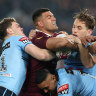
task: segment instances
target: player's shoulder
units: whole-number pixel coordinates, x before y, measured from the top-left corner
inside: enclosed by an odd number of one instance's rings
[[[28,37],[24,36],[12,36],[10,39],[17,41],[30,40]]]
[[[4,43],[8,42],[12,42],[10,43],[15,42],[20,38],[21,38],[21,36],[12,36],[8,38],[4,41]]]
[[[12,37],[8,38],[8,40],[17,40],[26,36],[10,36]]]
[[[36,36],[39,37],[43,36],[44,37],[50,37],[50,35],[42,31],[37,30],[36,32]]]
[[[58,74],[63,74],[61,73],[66,72],[65,69],[65,68],[59,68],[61,69],[57,69]]]
[[[61,38],[66,37],[68,37],[64,34],[58,33],[55,32],[53,35],[53,37],[60,37],[58,38],[63,37]]]
[[[9,42],[8,41],[12,43],[16,43],[14,44],[21,42],[26,42],[30,41],[31,42],[29,38],[25,36],[13,36],[9,38],[5,41]]]

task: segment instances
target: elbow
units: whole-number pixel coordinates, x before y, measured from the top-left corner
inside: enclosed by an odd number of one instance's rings
[[[88,69],[93,67],[94,65],[93,61],[92,63],[91,61],[87,66],[87,63],[85,67]]]
[[[92,68],[92,66],[85,66],[87,69]]]
[[[45,54],[41,54],[40,59],[41,61],[45,61],[47,57]]]
[[[90,66],[86,66],[87,69],[94,67],[92,66],[94,65]]]
[[[40,54],[40,60],[43,61],[49,61],[55,58],[55,54],[54,54],[51,52],[47,50],[43,50],[42,54]]]
[[[49,61],[55,58],[55,55],[51,54],[53,55],[49,54],[43,54],[41,58],[40,56],[40,60],[43,61]]]

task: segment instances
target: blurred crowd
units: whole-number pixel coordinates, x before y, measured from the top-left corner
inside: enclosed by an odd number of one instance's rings
[[[48,8],[54,13],[57,20],[57,25],[59,26],[59,30],[64,30],[70,34],[71,32],[71,31],[73,20],[74,13],[78,12],[82,9],[84,8],[88,8],[92,13],[95,17],[96,15],[96,7],[95,3],[96,5],[96,0],[0,0],[0,21],[2,18],[9,17],[15,17],[17,21],[21,24],[24,29],[25,34],[28,36],[28,34],[30,30],[30,29],[34,29],[34,26],[32,20],[32,13],[35,9],[42,8]],[[95,36],[96,32],[94,32],[94,34]]]

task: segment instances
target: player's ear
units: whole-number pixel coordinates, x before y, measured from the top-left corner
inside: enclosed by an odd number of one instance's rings
[[[55,75],[51,75],[51,79],[54,80],[56,80],[56,76]]]
[[[7,28],[6,31],[8,34],[12,34],[13,32],[11,28]]]
[[[40,21],[38,21],[37,24],[39,27],[43,27],[43,23]]]
[[[93,32],[93,30],[92,29],[88,29],[88,33],[90,36]]]

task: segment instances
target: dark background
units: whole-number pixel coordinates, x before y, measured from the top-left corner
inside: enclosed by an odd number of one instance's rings
[[[49,8],[51,11],[55,16],[57,20],[57,24],[59,28],[59,30],[63,30],[69,33],[70,35],[72,31],[71,30],[73,22],[73,17],[75,12],[76,13],[85,8],[87,8],[92,12],[90,13],[96,17],[96,0],[0,0],[0,20],[6,17],[14,17],[21,25],[24,29],[24,33],[28,36],[30,29],[34,29],[34,27],[31,17],[32,19],[32,12],[37,9],[40,8]],[[95,35],[96,34],[95,29],[93,35]],[[1,43],[1,39],[0,41]]]

